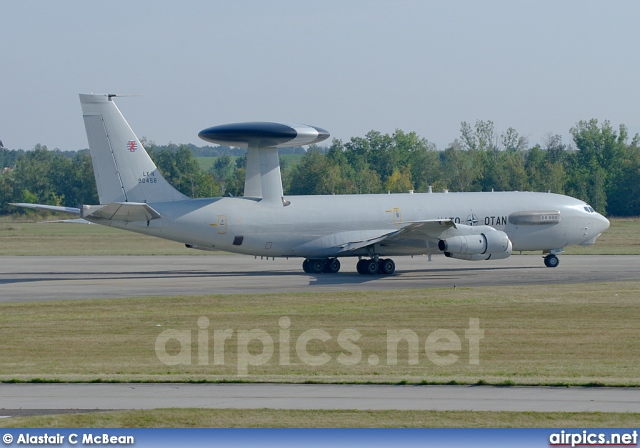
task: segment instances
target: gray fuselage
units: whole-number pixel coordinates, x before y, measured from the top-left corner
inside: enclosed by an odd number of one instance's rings
[[[284,207],[265,204],[256,199],[227,197],[189,200],[150,204],[163,218],[147,222],[126,222],[94,220],[98,223],[181,242],[199,249],[217,249],[237,253],[271,257],[296,257],[317,258],[337,256],[362,256],[368,253],[364,248],[344,253],[339,252],[344,242],[370,238],[400,229],[409,223],[426,220],[449,219],[458,224],[474,226],[486,225],[505,232],[513,244],[513,250],[559,250],[569,245],[592,244],[600,233],[609,226],[609,222],[582,201],[567,196],[549,193],[517,192],[493,192],[489,193],[420,193],[361,195],[291,196],[285,198],[290,204]],[[377,255],[410,255],[439,253],[436,239],[412,238],[374,245]],[[513,218],[519,215],[534,216],[546,213],[556,216],[549,222],[530,222]]]

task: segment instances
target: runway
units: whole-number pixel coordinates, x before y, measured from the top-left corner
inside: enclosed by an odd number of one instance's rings
[[[509,411],[566,412],[640,412],[640,389],[624,388],[497,387],[487,386],[418,386],[271,384],[1,384],[0,389],[0,415],[9,416],[18,414],[20,409],[29,409],[33,412],[51,410],[84,410],[182,408],[225,409],[307,409],[318,410],[339,409],[362,410]]]
[[[260,260],[250,256],[234,255],[214,255],[210,256],[108,256],[30,257],[12,256],[0,257],[0,302],[124,297],[253,293],[270,292],[299,292],[361,290],[385,290],[419,288],[437,288],[459,286],[540,285],[639,280],[640,256],[561,256],[560,267],[545,268],[540,255],[513,256],[505,260],[470,262],[435,256],[430,263],[426,257],[395,257],[397,269],[393,276],[373,276],[359,275],[355,270],[355,259],[342,259],[342,270],[337,274],[306,274],[301,270],[301,259]]]

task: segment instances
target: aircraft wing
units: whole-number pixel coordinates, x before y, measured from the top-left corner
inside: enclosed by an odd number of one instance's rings
[[[438,239],[442,237],[444,233],[448,233],[453,229],[457,229],[457,225],[450,219],[440,219],[436,220],[428,220],[411,222],[387,238],[386,241],[394,241],[402,238],[413,239]]]
[[[383,231],[367,235],[363,238],[347,242],[341,245],[339,253],[352,251],[378,243],[384,245],[413,245],[410,240],[422,240],[426,246],[428,241],[434,241],[435,243],[453,230],[457,228],[455,223],[449,219],[438,219],[434,220],[417,221],[408,223],[403,227],[398,230],[390,231]]]
[[[352,241],[349,241],[342,244],[339,253],[352,251],[374,244],[378,243],[387,239],[391,235],[397,233],[397,231],[389,232],[388,231],[380,235],[379,233],[369,234],[361,232],[358,232],[357,238]],[[350,233],[354,233],[354,237],[356,232],[347,232]]]

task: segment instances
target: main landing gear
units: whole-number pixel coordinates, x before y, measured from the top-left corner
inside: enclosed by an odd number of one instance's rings
[[[336,258],[328,258],[326,259],[305,259],[303,263],[303,269],[305,273],[311,273],[315,274],[324,273],[335,273],[339,272],[341,266],[340,261]]]
[[[391,259],[360,259],[356,265],[358,273],[365,275],[373,275],[377,274],[390,275],[395,272],[395,262]],[[336,258],[327,258],[325,259],[305,259],[302,265],[304,272],[312,274],[329,273],[335,273],[339,272],[341,266],[340,261]]]
[[[377,274],[390,275],[395,272],[395,262],[391,259],[377,259],[379,260],[373,259],[362,259],[358,261],[356,267],[359,274],[366,275],[373,275]]]

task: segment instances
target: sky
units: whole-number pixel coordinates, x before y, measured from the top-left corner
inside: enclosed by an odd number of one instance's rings
[[[71,151],[87,147],[78,93],[119,93],[143,95],[116,101],[136,134],[161,145],[171,143],[207,144],[196,136],[200,130],[215,125],[246,121],[270,121],[308,124],[325,128],[336,138],[347,141],[373,130],[391,134],[397,129],[416,133],[443,149],[460,135],[461,121],[493,120],[498,134],[512,127],[533,144],[542,143],[549,134],[562,134],[564,143],[571,143],[570,128],[580,120],[610,120],[614,127],[625,124],[632,135],[640,131],[640,25],[640,1],[541,0],[421,1],[399,0],[272,0],[268,1],[64,0],[4,0],[0,1],[0,141],[9,149],[31,149],[37,144]]]

